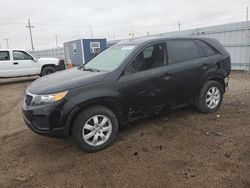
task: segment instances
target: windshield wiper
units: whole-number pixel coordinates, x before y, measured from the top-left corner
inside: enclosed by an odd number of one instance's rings
[[[98,72],[100,72],[100,70],[92,68],[85,68],[85,71]]]
[[[87,71],[96,72],[100,72],[100,70],[92,68],[87,68],[83,65],[82,65],[77,68],[80,70]]]

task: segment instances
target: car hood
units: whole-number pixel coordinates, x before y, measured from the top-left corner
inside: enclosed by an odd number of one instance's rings
[[[45,94],[54,93],[58,92],[72,89],[78,87],[84,86],[102,81],[106,77],[107,73],[108,72],[93,72],[80,70],[76,68],[72,68],[74,69],[70,69],[63,71],[57,72],[47,76],[42,77],[33,82],[28,88],[27,91],[34,94]]]

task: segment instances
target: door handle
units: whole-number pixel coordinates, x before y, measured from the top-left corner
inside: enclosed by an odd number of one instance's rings
[[[13,64],[16,65],[18,65],[18,62],[14,62]]]

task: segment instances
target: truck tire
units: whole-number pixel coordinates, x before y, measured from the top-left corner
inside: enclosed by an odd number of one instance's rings
[[[41,76],[45,76],[53,73],[57,71],[55,67],[51,66],[46,66],[42,69]]]
[[[116,115],[109,109],[103,106],[93,106],[79,113],[75,119],[74,118],[73,129],[72,133],[75,141],[78,146],[85,151],[90,152],[90,153],[99,151],[104,149],[110,146],[114,142],[118,135],[118,121]]]
[[[209,81],[205,83],[201,89],[199,95],[196,97],[195,101],[195,105],[196,107],[200,112],[208,114],[209,113],[213,113],[217,111],[220,107],[222,103],[223,99],[224,91],[223,87],[220,82],[214,81]]]

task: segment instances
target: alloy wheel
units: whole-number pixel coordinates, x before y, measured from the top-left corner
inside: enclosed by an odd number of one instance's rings
[[[92,116],[84,125],[82,131],[82,136],[86,143],[92,146],[98,146],[104,144],[109,138],[111,134],[112,130],[112,124],[110,120],[107,116],[101,115],[94,115],[96,116]]]
[[[207,91],[206,98],[206,103],[208,107],[208,108],[213,109],[217,107],[220,102],[221,98],[221,94],[219,89],[216,87],[212,87]]]

